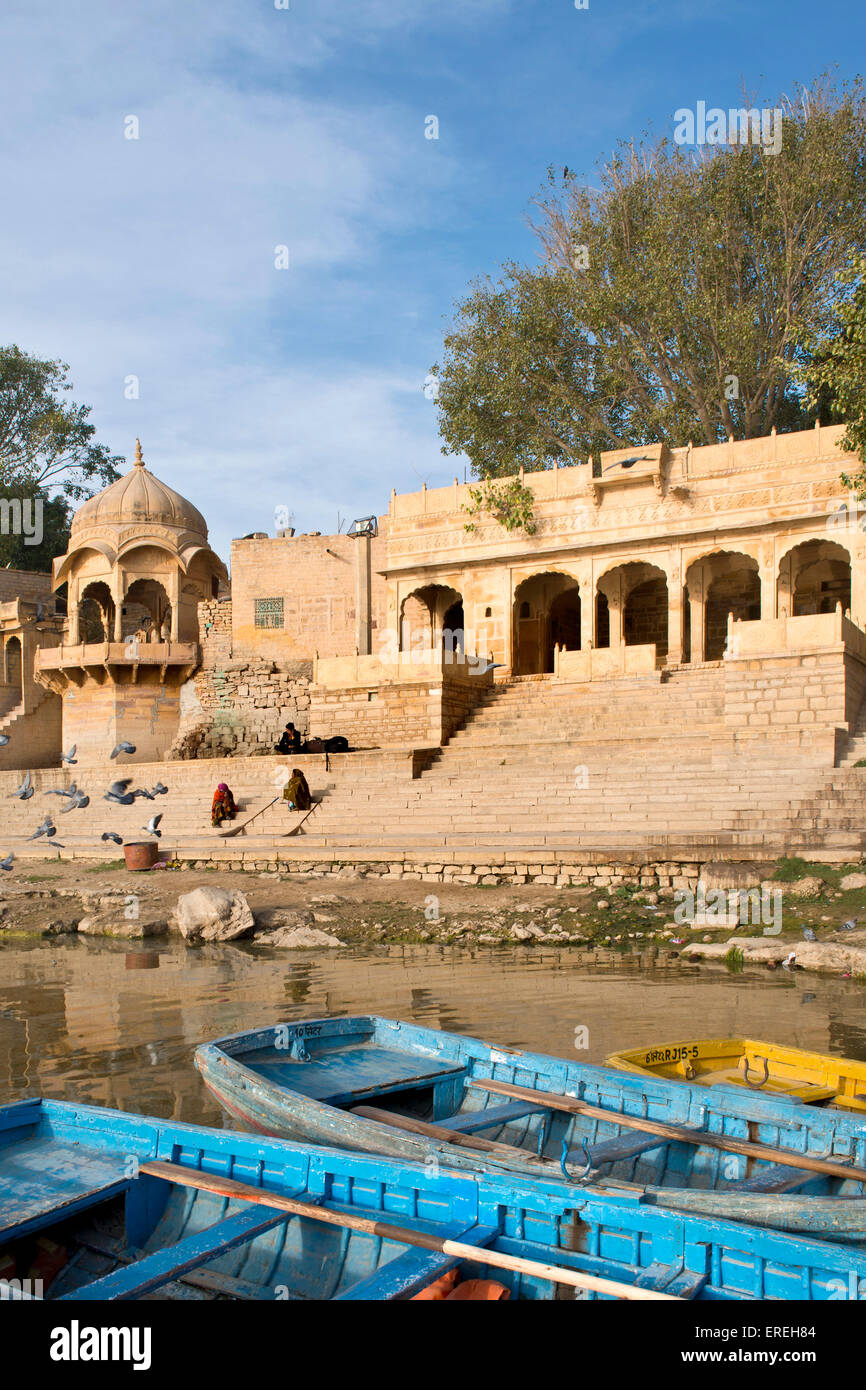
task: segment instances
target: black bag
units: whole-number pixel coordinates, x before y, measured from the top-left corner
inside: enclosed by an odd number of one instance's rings
[[[346,736],[332,736],[324,741],[324,751],[332,753],[349,752],[349,744]]]

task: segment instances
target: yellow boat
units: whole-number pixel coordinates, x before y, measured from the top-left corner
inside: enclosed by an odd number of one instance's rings
[[[621,1051],[608,1055],[607,1064],[620,1070],[706,1084],[735,1084],[816,1104],[829,1104],[849,1110],[866,1111],[866,1062],[748,1039],[728,1038],[683,1041]]]

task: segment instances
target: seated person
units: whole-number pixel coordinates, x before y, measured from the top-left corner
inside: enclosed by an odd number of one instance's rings
[[[212,803],[212,827],[219,827],[225,820],[234,818],[237,812],[233,795],[226,783],[220,783],[217,788]]]
[[[285,729],[279,741],[275,746],[275,751],[285,754],[299,752],[301,748],[301,734],[290,721],[285,727]]]
[[[299,769],[294,768],[290,779],[283,792],[283,798],[289,802],[289,809],[304,811],[309,810],[313,804],[309,787],[303,772]]]

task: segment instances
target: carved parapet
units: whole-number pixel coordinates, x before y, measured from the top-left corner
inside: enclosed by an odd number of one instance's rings
[[[59,646],[37,652],[34,677],[43,685],[61,694],[70,685],[80,687],[89,682],[101,685],[110,682],[116,684],[157,683],[161,685],[180,685],[188,679],[201,663],[201,650],[198,643],[161,642],[146,643],[131,639],[124,642],[106,642]]]

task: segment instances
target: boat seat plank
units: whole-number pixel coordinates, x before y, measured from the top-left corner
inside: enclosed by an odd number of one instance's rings
[[[640,1131],[631,1132],[588,1146],[592,1165],[596,1167],[621,1161],[664,1146],[671,1142],[659,1136]],[[572,1150],[569,1154],[568,1162],[578,1162],[582,1157],[582,1150]]]
[[[640,1271],[634,1281],[635,1286],[660,1291],[667,1291],[670,1283],[683,1272],[682,1262],[675,1265],[655,1261]]]
[[[809,1082],[775,1076],[771,1074],[765,1083],[751,1089],[759,1089],[766,1094],[792,1096],[815,1103],[832,1099],[836,1094],[836,1088]],[[698,1071],[697,1081],[708,1085],[725,1084],[745,1085],[742,1071],[737,1067],[725,1067],[706,1071]]]
[[[125,1190],[132,1182],[125,1158],[81,1145],[65,1145],[51,1138],[25,1138],[0,1148],[0,1226],[5,1240],[12,1240]]]
[[[407,1299],[462,1262],[461,1258],[414,1248],[402,1254],[336,1297],[335,1301],[390,1301]],[[443,1233],[446,1239],[452,1239],[476,1246],[485,1246],[491,1243],[499,1233],[499,1227],[477,1226],[466,1229],[456,1225]]]
[[[708,1274],[700,1274],[693,1271],[683,1270],[665,1287],[664,1292],[687,1301],[695,1298],[708,1282]]]
[[[792,1168],[784,1165],[769,1165],[750,1177],[723,1187],[724,1193],[766,1193],[783,1192],[794,1189],[815,1178],[816,1174],[809,1170]]]
[[[478,1132],[484,1129],[504,1125],[514,1120],[520,1119],[539,1113],[549,1113],[550,1107],[526,1102],[512,1102],[507,1104],[490,1106],[485,1109],[456,1114],[430,1122],[434,1125],[465,1134]]]
[[[448,1060],[363,1043],[318,1056],[306,1062],[270,1050],[260,1058],[244,1056],[240,1060],[267,1081],[295,1090],[313,1099],[333,1105],[343,1104],[368,1096],[428,1085],[445,1077],[465,1074],[466,1066]]]
[[[636,1286],[647,1288],[686,1300],[695,1298],[707,1282],[708,1275],[684,1269],[682,1260],[675,1264],[654,1261],[640,1273],[634,1281]]]
[[[242,1243],[249,1241],[289,1219],[287,1213],[274,1208],[256,1205],[242,1210],[193,1235],[187,1236],[176,1244],[149,1254],[87,1285],[62,1296],[61,1300],[122,1300],[136,1298],[174,1280],[202,1264]],[[295,1197],[300,1193],[287,1194]]]

